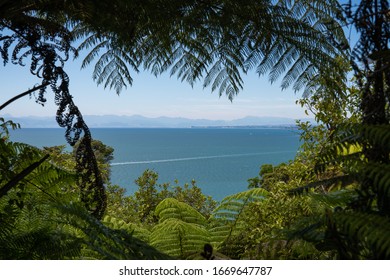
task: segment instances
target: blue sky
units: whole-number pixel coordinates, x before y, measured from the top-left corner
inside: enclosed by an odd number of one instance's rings
[[[70,90],[76,104],[84,115],[105,115],[109,114],[120,115],[141,115],[149,117],[167,116],[172,117],[182,117],[196,119],[202,118],[228,120],[240,118],[247,116],[266,116],[300,118],[307,117],[301,107],[295,104],[300,95],[289,89],[282,91],[278,83],[271,85],[265,77],[259,78],[256,73],[252,72],[244,77],[244,88],[231,103],[226,96],[219,97],[218,92],[211,92],[211,88],[203,88],[201,83],[196,84],[193,88],[188,84],[166,74],[156,77],[146,72],[134,74],[133,86],[127,88],[118,97],[114,90],[105,89],[101,86],[97,86],[92,79],[92,67],[80,70],[81,59],[74,61],[67,61],[66,70],[70,77]],[[0,67],[1,87],[1,96],[0,103],[4,102],[15,95],[28,89],[39,83],[39,79],[30,74],[29,68],[9,64]],[[56,111],[53,98],[53,94],[49,91],[47,95],[47,104],[43,107],[35,103],[34,98],[25,97],[13,103],[2,111],[2,115],[7,114],[14,116],[54,116]]]
[[[280,87],[280,81],[272,85],[268,82],[267,77],[260,77],[253,71],[244,77],[244,88],[231,103],[226,96],[219,97],[218,92],[211,92],[211,88],[203,89],[201,82],[192,87],[187,83],[181,82],[175,77],[171,77],[167,74],[157,77],[145,72],[133,75],[134,80],[133,85],[125,90],[118,97],[114,90],[105,89],[101,86],[97,86],[92,79],[92,66],[86,69],[80,70],[81,59],[74,61],[67,61],[66,70],[70,77],[70,89],[76,103],[83,115],[142,115],[148,117],[157,117],[162,116],[198,119],[203,118],[215,120],[229,120],[251,116],[287,117],[296,119],[307,118],[305,110],[294,102],[302,96],[300,92],[294,93],[292,89],[282,91]],[[28,67],[22,67],[9,64],[4,67],[1,63],[0,68],[0,104],[39,83],[39,79],[30,74]],[[53,98],[53,94],[49,91],[46,97],[48,101],[44,108],[35,103],[34,99],[24,98],[13,103],[2,111],[1,115],[8,114],[15,116],[54,116],[56,111]],[[351,36],[349,26],[345,27],[347,36]],[[359,1],[351,1],[356,5]],[[355,35],[353,31],[351,40]]]

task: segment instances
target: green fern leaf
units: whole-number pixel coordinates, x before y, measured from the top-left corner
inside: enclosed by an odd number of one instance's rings
[[[210,219],[213,225],[210,230],[211,238],[213,245],[217,247],[223,243],[228,241],[231,237],[242,232],[243,226],[240,221],[240,217],[245,211],[246,207],[250,202],[260,201],[264,200],[268,193],[267,191],[261,188],[255,188],[246,191],[231,195],[223,199],[220,205],[214,210]]]
[[[159,217],[159,222],[163,222],[167,219],[171,219],[172,218],[180,220],[184,222],[189,223],[201,225],[206,226],[206,221],[205,217],[193,208],[187,204],[179,201],[173,198],[166,198],[158,204],[155,210],[155,214]]]
[[[150,232],[150,231],[138,225],[131,223],[127,223],[122,220],[119,219],[111,216],[106,215],[103,220],[103,223],[113,229],[118,230],[124,230],[136,238],[137,238],[145,242],[149,242]]]
[[[222,200],[220,205],[214,210],[213,215],[215,218],[219,218],[224,213],[233,215],[230,217],[236,217],[240,214],[243,209],[249,202],[258,201],[263,199],[267,196],[268,192],[261,188],[254,188],[249,190],[228,196]]]
[[[341,233],[346,235],[346,239],[356,240],[361,247],[370,248],[370,255],[365,257],[377,259],[387,259],[390,257],[389,252],[390,244],[389,240],[390,222],[387,216],[385,217],[371,213],[336,213],[334,216],[334,221],[338,226]],[[363,254],[364,250],[362,250]]]
[[[185,258],[195,252],[202,252],[204,244],[210,243],[210,239],[209,232],[204,227],[173,218],[168,218],[154,227],[150,236],[150,244],[168,255],[181,258]]]

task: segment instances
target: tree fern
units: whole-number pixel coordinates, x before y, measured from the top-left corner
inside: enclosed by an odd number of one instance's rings
[[[85,49],[89,50],[87,54],[83,59],[82,68],[86,68],[95,59],[97,60],[94,66],[92,77],[98,85],[103,84],[105,88],[115,89],[116,93],[118,94],[128,85],[132,85],[133,79],[130,71],[133,70],[136,74],[139,70],[138,69],[139,62],[136,61],[130,50],[118,46],[118,43],[115,42],[114,38],[108,38],[97,34],[88,29],[84,26],[78,26],[73,29],[74,36],[83,40],[77,49],[79,53]]]
[[[233,221],[237,220],[237,218],[242,212],[245,207],[249,203],[255,201],[263,200],[267,195],[267,191],[261,188],[254,188],[249,190],[228,196],[223,199],[220,204],[213,212],[213,217],[219,219],[224,219],[228,221]]]
[[[174,2],[154,3],[154,8],[147,3],[141,5],[130,3],[111,17],[117,19],[128,12],[130,21],[126,26],[119,21],[107,21],[108,16],[96,20],[108,23],[97,33],[93,24],[87,25],[83,22],[74,29],[74,34],[83,41],[79,48],[89,51],[82,66],[89,64],[97,58],[94,71],[94,79],[108,87],[114,87],[118,94],[124,86],[132,83],[131,70],[137,71],[140,65],[157,75],[167,71],[192,85],[202,79],[204,87],[211,86],[212,91],[219,90],[220,95],[225,93],[231,100],[243,88],[243,81],[241,76],[249,70],[255,68],[260,75],[269,73],[271,82],[283,76],[282,85],[283,89],[291,86],[296,90],[306,87],[315,87],[311,80],[326,79],[325,73],[332,72],[334,76],[343,79],[343,72],[334,61],[335,56],[342,54],[334,42],[345,45],[345,38],[339,24],[340,16],[340,8],[337,1],[263,1],[259,2],[247,1],[238,3],[228,0],[217,3],[195,2]],[[130,31],[125,33],[121,29]]]
[[[163,222],[164,220],[172,218],[180,220],[187,223],[191,223],[206,226],[206,220],[203,215],[187,204],[179,201],[173,198],[167,198],[160,202],[157,206],[155,210],[155,214],[159,217],[159,222]]]
[[[50,188],[40,185],[36,178],[41,178],[38,172],[49,172],[45,175],[47,179],[56,178],[52,171],[49,167],[38,170],[36,170],[24,179],[14,188],[9,191],[6,196],[0,198],[0,222],[5,230],[0,235],[1,259],[66,259],[79,257],[82,244],[82,242],[76,238],[70,238],[67,232],[60,229],[57,224],[52,222],[53,218],[59,215],[57,211],[50,206],[60,199],[64,201],[70,200],[71,196],[63,190],[64,184],[50,185]]]
[[[380,148],[385,155],[389,155],[389,149],[388,142],[383,140],[388,138],[388,126],[381,126],[355,125],[341,132],[341,135],[349,135],[333,148],[324,152],[320,159],[322,167],[316,170],[320,173],[330,166],[342,164],[345,175],[326,179],[319,183],[333,185],[339,185],[340,191],[314,195],[315,201],[320,201],[324,207],[322,219],[312,220],[312,224],[297,231],[302,238],[312,241],[321,250],[337,252],[339,258],[365,259],[370,258],[387,258],[390,251],[390,242],[388,238],[387,230],[382,230],[381,222],[386,227],[389,222],[388,218],[390,195],[390,186],[389,165],[386,161],[382,162],[369,160],[365,155],[375,145],[375,149]],[[365,154],[360,151],[352,150],[352,154],[347,153],[349,144],[356,145],[357,142],[365,149]],[[318,186],[318,182],[308,184],[307,189]]]
[[[345,241],[349,246],[347,250],[345,250],[345,255],[340,257],[355,259],[353,258],[373,259],[389,259],[390,255],[390,240],[388,234],[390,230],[390,222],[388,217],[381,216],[374,213],[373,214],[367,213],[358,213],[335,213],[332,220],[335,224],[338,235],[346,234]]]
[[[206,226],[206,220],[202,215],[190,206],[173,198],[168,198],[159,203],[159,204],[156,208],[156,213],[159,217],[159,223],[153,227],[150,237],[150,244],[163,252],[167,253],[169,255],[180,258],[186,258],[195,253],[193,252],[201,252],[204,245],[210,242],[210,236]]]
[[[104,212],[106,198],[103,183],[91,145],[92,137],[80,111],[74,103],[69,91],[69,78],[64,69],[64,64],[72,54],[77,54],[77,50],[72,45],[73,35],[68,27],[75,22],[73,17],[77,14],[77,10],[85,8],[74,3],[66,7],[62,5],[54,8],[49,2],[23,2],[18,1],[8,4],[0,21],[0,31],[12,34],[5,36],[0,35],[1,54],[4,64],[10,62],[23,66],[30,63],[30,72],[41,80],[41,85],[35,87],[33,91],[38,91],[36,102],[43,105],[47,102],[45,97],[48,87],[53,91],[55,103],[58,107],[56,119],[59,126],[65,128],[65,137],[68,143],[72,146],[83,136],[76,152],[76,168],[80,175],[79,186],[82,190],[81,195],[83,201],[97,217],[102,217]],[[17,96],[12,102],[32,92],[28,91]],[[6,14],[10,12],[11,16]]]
[[[67,227],[77,230],[85,247],[83,251],[85,255],[81,256],[87,258],[110,259],[166,259],[168,256],[158,251],[154,248],[132,235],[132,233],[127,231],[127,229],[115,229],[105,226],[103,223],[92,216],[84,209],[76,204],[56,205],[62,215],[56,222]]]
[[[5,259],[76,259],[80,258],[117,259],[147,259],[162,258],[167,257],[133,235],[133,230],[107,227],[89,213],[86,208],[80,205],[80,199],[75,191],[78,177],[45,161],[25,175],[0,197],[0,222],[2,226],[0,232],[0,258]],[[42,151],[28,145],[15,143],[1,139],[0,148],[2,149],[0,167],[2,172],[0,176],[1,188],[4,188],[4,183],[14,180],[15,176],[42,156]]]
[[[149,242],[150,235],[150,231],[140,225],[138,225],[131,223],[127,223],[122,220],[118,219],[118,218],[106,215],[103,220],[103,223],[109,227],[116,230],[124,230],[136,238],[137,238],[147,243]]]
[[[241,192],[227,197],[223,199],[221,203],[213,212],[211,219],[211,223],[212,227],[210,230],[212,240],[212,244],[217,248],[223,244],[228,244],[235,235],[243,233],[242,232],[241,216],[246,214],[244,214],[247,209],[248,204],[252,202],[261,201],[265,199],[268,194],[266,190],[259,188],[255,188],[247,191]]]
[[[163,252],[167,253],[168,255],[183,259],[188,257],[195,252],[201,252],[205,244],[210,242],[208,230],[204,227],[196,224],[188,223],[178,219],[172,218],[168,218],[154,227],[150,237],[150,244]]]
[[[43,153],[36,148],[22,143],[14,143],[8,140],[0,142],[1,154],[0,167],[1,171],[0,180],[2,191],[10,182],[14,182],[10,188],[4,192],[0,199],[0,221],[3,229],[0,234],[1,259],[51,259],[74,258],[80,255],[81,243],[76,239],[68,239],[66,233],[58,228],[56,224],[49,221],[59,213],[49,206],[58,200],[67,201],[74,197],[69,192],[68,184],[72,184],[76,181],[74,176],[53,166],[46,161],[42,161],[39,165],[33,166],[33,163],[42,158]],[[29,172],[19,175],[29,168]]]

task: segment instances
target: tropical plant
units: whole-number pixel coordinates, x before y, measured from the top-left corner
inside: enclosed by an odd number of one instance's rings
[[[242,246],[241,252],[243,258],[258,259],[325,259],[332,258],[331,254],[322,252],[318,250],[311,244],[303,239],[299,240],[291,238],[290,231],[294,228],[302,229],[307,227],[319,215],[324,211],[325,206],[316,200],[312,196],[298,197],[292,196],[288,193],[305,183],[309,183],[316,179],[316,175],[313,171],[314,165],[314,161],[309,158],[298,156],[290,163],[283,163],[277,166],[267,166],[261,169],[262,177],[258,180],[260,183],[259,188],[266,189],[268,193],[265,199],[250,204],[247,211],[251,214],[246,216],[243,221],[245,235],[241,238]],[[321,186],[317,190],[322,193],[325,191]]]
[[[65,204],[56,206],[60,211],[61,216],[55,222],[69,230],[71,237],[80,239],[83,246],[81,251],[80,258],[85,259],[132,259],[141,260],[166,259],[171,258],[167,255],[160,252],[143,241],[137,238],[133,234],[135,230],[129,231],[129,228],[118,228],[114,221],[103,223],[88,213],[85,208],[75,204]],[[114,225],[114,227],[110,227],[106,225]]]
[[[134,232],[116,226],[113,219],[106,225],[91,215],[81,203],[80,198],[73,188],[77,182],[77,175],[57,165],[51,164],[44,152],[34,147],[25,144],[10,142],[8,134],[8,126],[15,127],[11,122],[2,122],[0,133],[0,148],[2,152],[0,159],[0,250],[0,259],[83,259],[87,258],[104,259],[159,259],[168,257],[141,241]]]
[[[245,217],[250,214],[249,208],[252,203],[265,200],[268,195],[268,192],[261,188],[256,188],[225,197],[214,211],[210,219],[211,225],[211,244],[220,252],[232,258],[242,258],[242,246],[244,245],[241,241],[248,233],[245,224]]]
[[[71,172],[76,172],[76,167],[77,165],[75,160],[80,142],[79,140],[72,148],[72,152],[66,151],[66,145],[47,147],[43,148],[46,153],[50,155],[50,161],[54,164],[66,169]],[[110,163],[113,158],[113,154],[114,150],[112,147],[106,145],[99,140],[91,139],[91,146],[95,156],[101,175],[104,184],[108,184],[110,180],[110,174],[111,172]]]
[[[159,203],[155,211],[159,219],[159,223],[153,227],[150,237],[150,244],[165,253],[183,259],[196,252],[201,252],[205,244],[209,243],[209,234],[207,228],[207,220],[198,212],[190,206],[173,198],[167,198]]]
[[[288,247],[279,234],[281,230],[293,226],[293,221],[300,225],[299,235],[314,243],[320,251],[332,250],[326,256],[333,257],[335,250],[340,258],[388,258],[388,242],[383,231],[377,228],[379,221],[387,228],[390,209],[387,174],[389,158],[388,140],[389,106],[388,4],[386,0],[361,1],[354,12],[351,2],[346,10],[346,23],[353,23],[362,36],[352,54],[352,65],[357,80],[362,126],[339,126],[345,116],[335,100],[340,100],[343,106],[348,103],[345,95],[346,57],[342,51],[349,48],[339,24],[344,21],[337,1],[218,1],[77,1],[0,1],[0,51],[3,61],[21,65],[29,63],[31,72],[41,79],[41,84],[19,95],[0,106],[0,110],[22,97],[38,91],[36,101],[44,105],[46,89],[51,88],[58,106],[57,121],[64,128],[67,141],[72,145],[81,140],[76,152],[76,170],[80,179],[77,184],[81,189],[80,199],[95,217],[102,218],[106,207],[103,182],[92,146],[92,136],[69,92],[69,79],[63,67],[69,56],[85,49],[90,50],[83,63],[83,68],[98,58],[93,75],[96,81],[119,92],[132,81],[131,72],[143,68],[157,75],[167,71],[192,85],[202,78],[204,87],[209,86],[232,99],[243,86],[242,74],[254,69],[261,75],[268,73],[272,83],[282,76],[282,88],[305,89],[304,105],[315,110],[329,130],[316,130],[300,125],[320,139],[332,137],[331,145],[316,150],[320,156],[320,163],[314,171],[312,158],[281,166],[263,171],[260,178],[250,181],[255,188],[246,193],[233,196],[224,201],[213,215],[216,226],[210,232],[190,206],[158,196],[153,175],[145,180],[138,204],[142,221],[159,222],[150,234],[151,242],[164,250],[169,250],[165,245],[179,240],[179,247],[169,253],[184,258],[193,250],[199,250],[201,242],[210,242],[234,258],[268,256],[282,257],[295,256],[296,248]],[[22,239],[34,244],[36,238],[59,228],[44,224],[31,228],[31,238],[18,238],[29,228],[23,222],[30,214],[25,206],[30,191],[25,186],[33,182],[37,188],[46,182],[35,183],[29,177],[35,174],[63,191],[65,181],[54,179],[65,170],[49,172],[44,176],[45,168],[56,169],[47,162],[47,156],[30,147],[12,143],[1,136],[1,179],[0,198],[4,228],[0,229],[2,241],[15,236],[12,248],[20,246]],[[54,247],[74,250],[57,254],[72,258],[87,247],[93,251],[92,257],[113,258],[141,257],[142,253],[127,244],[129,240],[139,245],[127,231],[136,230],[132,226],[106,217],[106,222],[118,230],[111,230],[76,206],[62,204],[56,208],[68,219],[63,228],[72,227],[63,234],[72,234],[68,245],[59,242],[56,234],[48,247],[35,255],[28,255],[26,250],[18,256],[40,258]],[[286,196],[290,188],[306,184],[296,191],[316,189],[326,195],[299,198]],[[270,252],[260,253],[259,246],[276,249],[265,240],[277,240],[285,250],[277,256]],[[346,186],[357,190],[329,193],[332,186]],[[243,237],[248,232],[253,241],[246,246]],[[191,230],[196,234],[195,243],[188,243]],[[277,214],[271,202],[280,203],[277,208],[285,210]],[[315,207],[307,206],[316,199],[323,203]],[[371,221],[359,230],[363,217]],[[183,200],[200,194],[183,195],[177,188]],[[166,237],[166,241],[157,239],[157,232]],[[42,213],[50,206],[44,202]],[[313,176],[318,176],[319,182],[312,182]],[[329,111],[337,111],[330,119]],[[72,46],[81,40],[79,48]],[[168,193],[167,185],[161,193]],[[297,241],[298,245],[309,243]],[[21,232],[13,231],[14,226]]]
[[[81,190],[81,196],[84,203],[96,217],[102,217],[105,209],[105,195],[103,183],[91,145],[92,136],[80,112],[74,103],[69,92],[69,78],[64,69],[64,64],[68,59],[70,54],[75,53],[75,49],[71,45],[72,35],[69,29],[64,26],[66,22],[47,1],[40,3],[32,1],[2,1],[2,11],[0,21],[0,41],[1,45],[0,50],[1,56],[5,64],[9,62],[10,58],[12,63],[22,66],[30,62],[30,72],[41,79],[41,84],[11,99],[0,106],[0,110],[22,97],[38,91],[36,101],[43,105],[46,101],[45,95],[47,87],[51,88],[55,95],[55,102],[58,107],[56,118],[59,126],[66,128],[65,136],[68,143],[73,146],[83,135],[76,153],[76,169],[80,176],[78,185]]]
[[[151,245],[172,256],[182,259],[225,259],[238,256],[236,251],[232,252],[233,248],[237,249],[237,240],[247,233],[244,230],[243,216],[248,214],[249,203],[264,199],[265,191],[261,189],[253,189],[248,191],[232,195],[224,199],[220,205],[215,210],[209,220],[189,205],[172,198],[166,198],[157,205],[155,212],[158,217],[158,223],[151,229],[150,240]],[[205,248],[212,248],[209,256],[204,255]]]
[[[65,233],[46,221],[55,217],[57,213],[49,210],[51,203],[61,197],[62,201],[69,200],[70,195],[64,190],[68,182],[75,182],[75,177],[47,163],[47,157],[37,149],[28,145],[9,141],[9,132],[7,126],[16,127],[12,123],[1,120],[0,145],[1,154],[0,159],[0,218],[1,230],[0,237],[0,259],[26,259],[69,258],[77,256],[80,250],[80,244],[75,240],[65,239]]]
[[[388,61],[390,30],[388,26],[388,15],[389,5],[388,1],[376,1],[362,1],[354,7],[350,2],[346,7],[347,18],[360,34],[360,38],[352,53],[352,67],[355,73],[359,94],[361,122],[343,125],[335,134],[338,140],[334,143],[333,147],[320,153],[316,169],[319,175],[325,170],[336,166],[341,167],[343,172],[326,180],[309,184],[300,190],[309,190],[320,185],[332,186],[338,192],[326,194],[321,200],[327,201],[327,207],[320,219],[302,230],[298,231],[300,236],[316,245],[319,250],[335,252],[338,258],[347,259],[388,259],[390,250],[388,233],[390,201],[389,190],[389,158],[390,152],[388,144],[389,136],[389,85],[390,69]]]
[[[155,1],[143,4],[130,2],[113,4],[98,22],[107,21],[106,28],[96,34],[93,25],[81,23],[74,28],[75,37],[82,40],[78,50],[90,49],[83,63],[83,67],[92,63],[94,59],[98,58],[94,68],[93,78],[99,83],[104,83],[106,87],[114,87],[118,94],[125,85],[133,83],[130,69],[136,72],[142,67],[157,75],[167,71],[192,85],[203,78],[203,87],[211,86],[212,90],[218,90],[221,96],[224,92],[231,100],[243,86],[241,75],[255,68],[260,76],[269,72],[271,83],[283,76],[282,88],[293,86],[296,91],[306,87],[306,92],[317,87],[317,81],[322,80],[332,83],[333,79],[343,80],[344,71],[335,61],[335,57],[341,54],[338,46],[347,44],[338,20],[342,21],[339,3],[335,1],[250,1],[240,2],[224,0],[211,2],[203,1]],[[334,40],[339,44],[335,48]],[[121,30],[126,30],[125,35]]]
[[[174,198],[189,205],[206,217],[207,219],[217,204],[210,196],[206,196],[196,184],[194,180],[190,184],[185,184],[181,187],[176,180],[176,185],[172,186],[168,183],[158,184],[158,173],[151,170],[145,170],[142,175],[135,180],[138,188],[133,195],[126,195],[126,190],[118,186],[107,185],[108,203],[107,215],[119,218],[127,223],[133,223],[153,226],[158,221],[158,217],[155,212],[157,205],[166,198]]]
[[[267,193],[265,190],[257,188],[230,196],[224,199],[220,205],[213,211],[212,216],[208,219],[190,205],[173,198],[166,198],[158,203],[153,212],[158,220],[152,225],[145,223],[137,225],[108,215],[104,218],[104,222],[112,228],[119,228],[125,230],[134,234],[134,236],[146,241],[155,248],[173,257],[183,259],[212,259],[210,258],[225,259],[231,257],[240,257],[233,248],[237,249],[237,240],[247,234],[248,229],[245,225],[245,216],[251,215],[248,210],[252,202],[264,200]],[[203,253],[205,247],[215,248],[209,257],[205,256]]]
[[[336,252],[338,258],[347,259],[388,259],[388,236],[378,224],[380,220],[384,228],[388,222],[388,217],[383,211],[389,197],[388,192],[388,163],[374,163],[367,160],[361,148],[357,149],[349,148],[369,142],[381,145],[388,154],[388,143],[389,131],[387,126],[367,127],[362,130],[360,125],[356,125],[344,130],[344,140],[331,149],[320,155],[316,170],[320,174],[327,168],[334,166],[342,167],[342,174],[319,181],[315,181],[294,191],[299,192],[305,191],[311,193],[311,189],[326,185],[329,191],[320,195],[311,195],[317,203],[324,205],[324,209],[320,219],[313,219],[308,225],[297,230],[298,235],[311,242],[320,250],[325,251]],[[367,189],[367,179],[371,182]],[[366,225],[360,228],[362,224]]]
[[[311,3],[304,1],[247,1],[239,4],[229,0],[212,2],[198,1],[166,1],[138,2],[118,0],[109,2],[43,1],[2,1],[0,50],[4,63],[8,62],[11,52],[11,61],[22,66],[31,58],[31,72],[43,80],[40,85],[6,102],[4,106],[23,96],[38,91],[37,102],[44,104],[46,88],[50,86],[55,94],[55,101],[58,106],[57,119],[60,126],[66,128],[66,139],[73,146],[83,136],[76,153],[76,167],[81,179],[79,184],[83,201],[98,218],[103,216],[106,198],[102,181],[91,144],[92,136],[69,92],[69,79],[63,67],[69,56],[83,49],[91,49],[84,60],[83,67],[99,56],[92,75],[97,82],[116,89],[117,93],[132,80],[129,67],[136,71],[142,66],[157,75],[167,70],[191,84],[204,77],[204,87],[211,85],[213,90],[219,89],[220,94],[226,93],[231,100],[242,86],[241,74],[255,68],[259,74],[270,73],[271,83],[286,72],[282,82],[283,89],[293,84],[294,89],[316,87],[316,80],[323,79],[329,82],[339,76],[342,81],[344,72],[335,61],[335,57],[342,53],[328,39],[329,31],[334,41],[344,45],[345,39],[338,22],[340,18],[338,1],[318,1]],[[78,49],[73,48],[74,39],[83,41]]]

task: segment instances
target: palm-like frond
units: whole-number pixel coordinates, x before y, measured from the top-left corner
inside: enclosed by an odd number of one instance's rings
[[[338,7],[338,3],[326,3],[326,1],[307,2],[303,1],[279,1],[279,5],[273,6],[274,12],[277,16],[272,18],[269,24],[269,28],[274,35],[274,38],[266,52],[262,51],[262,58],[257,67],[257,72],[262,75],[269,72],[270,81],[273,82],[280,77],[282,77],[282,88],[286,88],[292,86],[297,91],[305,87],[305,94],[307,94],[312,90],[311,86],[318,85],[318,82],[312,83],[312,79],[317,80],[319,77],[326,78],[325,72],[329,73],[331,68],[340,70],[336,64],[334,59],[338,52],[332,42],[327,36],[329,29],[327,25],[331,24],[334,33],[338,40],[346,41],[340,32],[341,28],[337,24],[333,17],[339,13]],[[255,65],[253,61],[248,61],[249,65]],[[342,75],[338,77],[343,79]]]
[[[65,232],[56,230],[46,222],[42,222],[42,217],[38,216],[34,218],[30,216],[28,225],[23,225],[29,227],[23,228],[20,224],[12,225],[18,229],[13,228],[12,232],[8,232],[0,237],[1,238],[0,247],[1,248],[0,259],[7,259],[14,260],[23,259],[32,260],[36,259],[40,260],[45,259],[67,259],[78,258],[81,251],[82,243],[80,239],[69,238],[69,235]],[[2,220],[2,225],[6,221]]]
[[[236,221],[238,217],[242,212],[245,207],[251,202],[262,200],[267,196],[268,192],[261,188],[254,188],[249,190],[228,196],[223,199],[221,203],[213,212],[213,217],[219,219],[223,219],[227,221]]]
[[[172,218],[168,218],[154,227],[150,237],[150,244],[168,255],[180,258],[185,258],[196,252],[202,252],[204,245],[210,242],[209,233],[206,228],[196,224],[188,223],[178,219]]]
[[[160,250],[172,256],[183,258],[188,257],[196,252],[201,252],[204,245],[210,242],[210,235],[206,227],[206,220],[202,215],[190,206],[170,197],[160,202],[156,209],[156,213],[160,219],[158,224],[153,227],[150,237],[150,244]]]
[[[86,245],[87,250],[85,252],[88,254],[84,257],[89,257],[107,259],[165,259],[169,257],[143,242],[125,230],[121,229],[113,229],[104,225],[103,223],[92,216],[82,207],[81,207],[76,204],[67,204],[65,205],[58,205],[56,206],[62,214],[60,219],[57,220],[57,223],[69,226],[81,233],[82,242]]]
[[[343,80],[343,72],[334,60],[342,52],[333,43],[345,43],[345,38],[339,24],[340,16],[340,8],[337,1],[261,1],[257,2],[247,1],[238,4],[234,1],[227,0],[220,3],[197,2],[193,3],[167,3],[157,9],[146,7],[140,10],[136,21],[129,27],[132,31],[130,35],[119,32],[117,37],[111,36],[110,29],[118,30],[120,28],[113,23],[107,29],[107,33],[101,32],[96,34],[92,26],[88,27],[81,25],[74,30],[77,37],[84,40],[78,50],[85,49],[90,50],[84,61],[83,67],[97,59],[94,71],[94,79],[108,87],[114,87],[118,93],[128,84],[132,84],[131,69],[137,72],[140,65],[157,76],[166,71],[191,85],[203,79],[203,87],[211,86],[212,91],[219,90],[219,95],[226,94],[230,100],[243,88],[242,75],[255,67],[260,76],[268,73],[272,83],[282,76],[282,89],[292,86],[296,91],[306,87],[307,94],[316,86],[313,80],[324,79],[329,73]],[[166,14],[171,15],[168,20]]]
[[[148,243],[149,241],[150,235],[150,231],[146,229],[141,226],[131,223],[127,223],[124,221],[114,217],[106,215],[103,220],[103,223],[109,227],[116,230],[124,230],[136,238]]]
[[[389,257],[390,243],[388,236],[388,227],[390,222],[388,218],[390,199],[390,167],[388,163],[390,148],[388,144],[389,134],[389,125],[356,125],[343,128],[340,134],[342,141],[335,145],[332,149],[325,151],[320,155],[321,167],[316,169],[319,174],[331,165],[342,165],[345,174],[309,184],[308,188],[315,187],[319,184],[332,184],[341,186],[341,191],[312,195],[315,200],[321,202],[325,209],[323,217],[319,220],[312,220],[311,225],[302,228],[296,232],[300,236],[315,243],[319,250],[335,250],[340,258],[364,259],[369,258],[381,259]],[[370,159],[371,152],[381,151],[379,160]],[[352,144],[359,149],[349,149]]]
[[[183,202],[178,201],[173,198],[166,198],[158,204],[155,210],[155,214],[159,217],[159,222],[163,222],[164,220],[172,218],[184,221],[183,222],[196,224],[205,226],[206,220],[203,215],[187,204]]]
[[[388,236],[390,223],[387,217],[381,216],[374,213],[352,212],[345,212],[340,210],[333,213],[329,211],[323,216],[321,220],[316,220],[312,217],[302,221],[301,225],[297,225],[297,230],[289,237],[294,238],[298,237],[314,244],[319,251],[334,251],[338,253],[338,258],[347,259],[388,259],[390,255],[390,242]],[[304,227],[303,222],[310,225]]]
[[[301,187],[296,188],[289,191],[290,194],[295,194],[295,195],[299,194],[308,193],[314,189],[319,189],[330,190],[335,189],[344,188],[347,186],[349,186],[357,181],[357,177],[351,174],[346,174],[348,175],[342,175],[336,176],[322,180],[311,182]]]
[[[94,33],[84,26],[79,25],[74,28],[73,33],[75,37],[83,40],[77,49],[80,52],[86,49],[89,51],[83,60],[82,64],[82,68],[84,68],[91,64],[93,60],[97,59],[94,68],[92,78],[96,81],[98,85],[103,84],[105,88],[115,89],[116,93],[119,94],[127,85],[132,85],[133,79],[130,71],[138,72],[139,63],[131,50],[120,46],[118,42],[115,42],[115,38],[110,38]]]
[[[389,259],[390,255],[390,239],[388,234],[390,230],[390,222],[388,217],[367,213],[361,213],[358,212],[354,213],[335,213],[333,217],[334,222],[340,235],[343,236],[346,243],[351,242],[349,250],[356,253],[356,256],[347,251],[344,257],[355,258],[358,256],[364,259]],[[354,245],[356,250],[352,249]]]
[[[212,223],[212,227],[210,230],[211,235],[213,244],[218,248],[218,246],[224,243],[228,243],[231,238],[236,235],[242,233],[242,229],[241,216],[244,215],[247,206],[252,202],[260,201],[266,198],[268,193],[266,190],[259,188],[255,188],[247,191],[241,192],[227,197],[223,199],[221,203],[213,212],[211,219]]]
[[[53,165],[48,161],[44,161],[15,183],[13,187],[8,190],[6,194],[0,197],[0,222],[2,226],[0,230],[0,259],[75,259],[79,258],[132,259],[147,259],[166,258],[167,256],[157,251],[133,235],[135,233],[140,236],[146,232],[127,225],[125,229],[121,227],[120,223],[113,223],[120,226],[110,228],[103,224],[89,213],[86,208],[81,206],[78,195],[74,192],[78,177]],[[25,144],[15,143],[8,141],[0,141],[0,147],[2,151],[0,159],[0,188],[28,167],[42,157],[43,152],[38,149]]]
[[[67,233],[59,229],[57,225],[49,221],[58,215],[58,211],[53,210],[50,205],[58,200],[67,201],[73,197],[68,192],[67,183],[74,183],[74,176],[51,165],[44,161],[42,164],[32,170],[17,182],[0,200],[0,221],[2,228],[0,235],[1,259],[54,259],[75,258],[79,256],[82,244],[78,239],[68,238]],[[37,149],[27,145],[7,142],[8,147],[0,147],[8,157],[8,163],[2,160],[0,165],[1,171],[0,183],[11,180],[23,169],[43,156]]]

